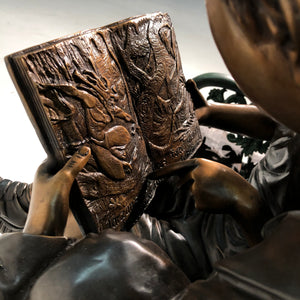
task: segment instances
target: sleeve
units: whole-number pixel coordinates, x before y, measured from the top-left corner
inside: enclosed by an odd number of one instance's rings
[[[248,181],[257,189],[262,199],[271,210],[274,217],[288,210],[300,209],[300,205],[299,201],[300,197],[300,185],[298,184],[300,176],[300,135],[288,129],[283,126],[279,126],[276,132],[268,150],[265,156],[257,165],[253,170]]]
[[[209,279],[204,281],[199,280],[194,282],[182,291],[172,300],[195,299],[208,299],[212,300],[231,299],[242,300],[265,299],[299,299],[300,291],[300,256],[299,252],[300,236],[300,212],[295,210],[270,221],[265,229],[267,234],[263,242],[242,253],[223,260],[215,265],[214,271]]]
[[[239,226],[229,215],[221,214],[214,214],[202,212],[195,208],[193,196],[190,191],[190,183],[187,183],[178,188],[181,176],[172,176],[160,182],[154,198],[145,212],[131,230],[132,233],[140,238],[151,240],[167,253],[171,259],[187,276],[191,281],[207,278],[212,271],[214,264],[221,259],[228,257],[241,252],[248,248],[247,242]]]
[[[29,206],[29,201],[31,193],[31,185],[29,184],[18,182],[14,182],[0,177],[0,233],[20,231],[23,229],[26,219]]]

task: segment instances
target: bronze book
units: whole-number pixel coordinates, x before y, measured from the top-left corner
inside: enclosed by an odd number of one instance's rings
[[[73,193],[71,205],[85,230],[99,232],[106,228],[120,229],[131,226],[142,212],[151,199],[155,187],[146,184],[146,177],[152,170],[191,156],[199,144],[201,138],[191,99],[185,87],[185,82],[173,27],[167,14],[157,13],[127,19],[107,26],[82,32],[30,48],[13,54],[6,57],[7,66],[24,104],[28,114],[49,157],[53,158],[61,165],[82,145],[90,146],[92,153],[92,157],[77,179],[78,190]]]

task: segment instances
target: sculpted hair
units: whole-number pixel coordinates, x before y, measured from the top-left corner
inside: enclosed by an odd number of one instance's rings
[[[292,70],[293,68],[300,69],[300,60],[299,56],[300,48],[300,0],[223,0],[227,6],[233,18],[238,24],[248,39],[259,47],[269,44],[275,44],[279,49],[291,65]]]

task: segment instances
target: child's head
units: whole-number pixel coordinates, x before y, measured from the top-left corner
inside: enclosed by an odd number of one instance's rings
[[[207,7],[212,31],[218,47],[229,70],[237,82],[250,99],[260,106],[274,118],[299,132],[300,132],[300,62],[299,54],[300,46],[300,0],[207,0]]]

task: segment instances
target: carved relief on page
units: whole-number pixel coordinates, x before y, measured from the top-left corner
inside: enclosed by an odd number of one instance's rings
[[[173,27],[168,15],[158,13],[129,19],[98,29],[88,31],[26,50],[22,54],[22,63],[31,81],[53,130],[60,149],[65,157],[69,157],[82,145],[90,146],[93,156],[83,171],[78,175],[78,183],[85,203],[91,213],[99,231],[108,228],[121,229],[130,215],[148,174],[155,168],[189,157],[196,149],[200,141],[199,127],[195,118],[190,97],[185,88],[185,80],[183,75]]]

